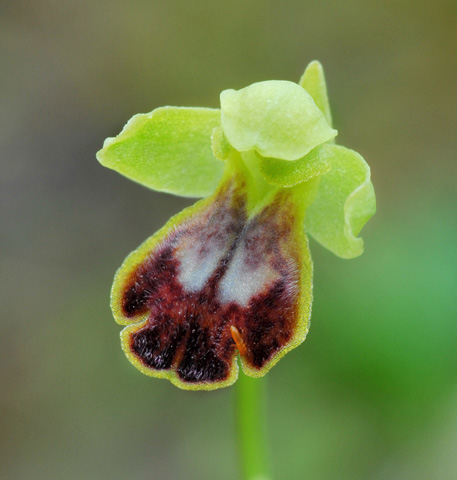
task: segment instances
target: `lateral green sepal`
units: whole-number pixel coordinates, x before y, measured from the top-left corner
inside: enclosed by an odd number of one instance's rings
[[[133,116],[118,136],[106,139],[102,150],[96,154],[100,163],[143,185],[155,190],[188,197],[202,197],[211,194],[216,188],[222,176],[223,164],[214,157],[211,147],[211,135],[214,128],[220,126],[220,113],[219,109],[176,107],[161,107],[147,114],[140,114]]]
[[[320,182],[316,198],[308,209],[305,221],[306,229],[317,241],[337,255],[343,258],[353,258],[363,253],[363,240],[357,236],[366,222],[376,212],[376,204],[373,186],[370,180],[370,168],[361,155],[354,151],[341,146],[333,145],[325,146],[331,150],[331,170],[320,178]]]
[[[319,110],[324,114],[328,125],[332,126],[332,119],[326,84],[323,68],[320,62],[316,61],[312,61],[307,67],[298,84],[301,86],[310,94]]]

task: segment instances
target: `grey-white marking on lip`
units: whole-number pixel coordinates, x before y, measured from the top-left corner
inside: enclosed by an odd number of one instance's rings
[[[189,292],[197,292],[203,289],[212,275],[220,265],[223,259],[227,256],[239,233],[242,229],[243,224],[237,216],[244,213],[243,207],[238,211],[231,206],[235,190],[232,184],[222,197],[202,211],[200,215],[196,216],[187,228],[186,234],[179,239],[175,251],[175,255],[180,264],[178,278],[185,290]]]
[[[269,264],[267,255],[264,262],[260,262],[254,267],[249,267],[249,253],[242,243],[237,248],[228,268],[219,285],[219,294],[220,300],[224,303],[234,302],[244,307],[248,306],[252,298],[258,294],[263,292],[266,288],[279,278],[278,272]]]

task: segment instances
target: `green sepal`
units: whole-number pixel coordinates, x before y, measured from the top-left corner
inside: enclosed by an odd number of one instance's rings
[[[329,126],[332,126],[332,119],[326,84],[323,68],[320,62],[316,61],[312,61],[307,67],[298,84],[303,87],[312,97],[316,105],[324,115]]]
[[[238,151],[243,152],[254,150],[262,156],[294,161],[304,156],[317,146],[334,138],[337,132],[328,125],[324,115],[317,107],[310,94],[296,83],[285,81],[266,81],[253,84],[241,90],[226,90],[221,93],[221,124],[228,142]]]
[[[337,255],[343,258],[353,258],[363,253],[363,240],[357,236],[366,222],[376,212],[376,204],[373,186],[370,180],[370,168],[363,158],[356,152],[341,146],[333,145],[326,146],[332,153],[330,160],[332,165],[331,170],[320,178],[320,182],[316,198],[308,209],[305,221],[306,229],[317,241]]]
[[[222,176],[223,164],[214,157],[211,147],[211,135],[214,128],[220,125],[220,113],[219,109],[174,107],[161,107],[147,114],[138,114],[131,119],[117,137],[106,139],[102,150],[96,154],[100,163],[143,185],[155,190],[188,197],[202,197],[211,194],[216,188]]]
[[[293,162],[274,158],[268,158],[262,157],[260,163],[260,170],[264,178],[269,184],[281,187],[291,187],[319,176],[328,173],[331,168],[331,163],[330,158],[333,154],[333,152],[326,143],[315,148],[305,156]]]

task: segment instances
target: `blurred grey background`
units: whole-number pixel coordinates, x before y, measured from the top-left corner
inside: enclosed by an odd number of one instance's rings
[[[116,135],[131,115],[165,105],[218,107],[219,91],[271,78],[298,81],[308,61],[318,59],[324,64],[339,143],[359,151],[370,162],[379,211],[362,232],[367,250],[362,257],[350,261],[338,259],[313,241],[311,245],[315,266],[315,295],[312,326],[307,342],[286,356],[268,375],[268,424],[275,479],[421,480],[457,478],[457,258],[456,185],[457,117],[457,4],[454,0],[322,1],[145,1],[4,0],[0,2],[1,288],[0,359],[0,479],[235,479],[237,474],[232,388],[210,393],[182,392],[167,382],[143,376],[128,363],[120,349],[117,327],[108,308],[112,275],[127,254],[191,201],[150,191],[102,167],[94,159],[105,137]]]

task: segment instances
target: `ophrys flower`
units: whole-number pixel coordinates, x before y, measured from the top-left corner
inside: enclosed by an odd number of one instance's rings
[[[332,144],[337,132],[332,128],[324,78],[320,64],[313,61],[298,84],[282,81],[259,82],[239,91],[228,90],[221,93],[221,109],[164,107],[132,118],[118,137],[107,139],[97,157],[101,163],[151,188],[180,195],[206,197],[174,217],[159,231],[128,256],[116,274],[112,290],[111,303],[116,322],[126,326],[121,334],[123,348],[131,362],[144,373],[157,377],[165,377],[181,388],[209,390],[232,384],[237,379],[239,354],[244,372],[251,376],[262,376],[286,353],[304,340],[308,331],[312,298],[312,267],[306,231],[339,256],[350,258],[363,252],[363,242],[356,235],[376,209],[368,164],[352,150]]]

